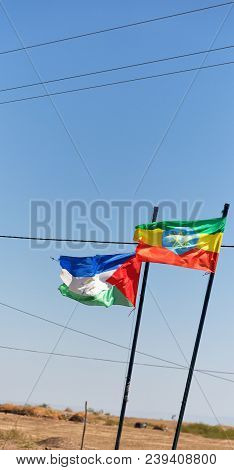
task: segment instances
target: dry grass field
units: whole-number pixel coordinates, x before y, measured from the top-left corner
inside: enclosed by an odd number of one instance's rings
[[[9,404],[0,406],[0,449],[80,449],[80,445],[83,427],[83,422],[68,421],[75,414],[70,411],[60,411],[45,407],[22,407]],[[143,420],[135,418],[126,418],[121,445],[121,449],[170,449],[172,441],[176,423],[172,421]],[[94,413],[88,414],[84,448],[88,450],[113,449],[117,430],[117,418],[109,415]],[[179,449],[199,449],[234,449],[234,428],[225,427],[225,432],[214,427],[207,427],[206,432],[223,437],[212,439],[199,434],[193,434],[193,432],[204,433],[204,429],[200,430],[199,425],[190,425],[181,435]],[[133,424],[137,421],[147,422],[147,429],[136,429]],[[153,429],[156,424],[167,429],[163,431]],[[77,413],[78,419],[82,417],[82,413]]]

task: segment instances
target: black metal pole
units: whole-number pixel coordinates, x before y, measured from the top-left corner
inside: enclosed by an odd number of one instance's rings
[[[183,420],[189,393],[193,375],[194,370],[197,356],[202,333],[205,320],[211,292],[215,274],[214,272],[209,275],[209,279],[205,296],[204,300],[203,307],[198,329],[191,361],[184,393],[177,425],[172,447],[172,451],[177,449],[178,441],[180,436],[181,428]],[[229,208],[229,204],[225,204],[222,212],[222,216],[225,217],[227,216]]]
[[[128,398],[131,379],[136,349],[139,331],[141,319],[144,300],[147,281],[149,269],[149,262],[146,262],[145,265],[142,283],[142,285],[139,303],[137,316],[132,345],[127,375],[121,410],[119,421],[117,434],[115,446],[115,450],[119,449],[122,431],[125,414]],[[158,207],[154,207],[153,213],[152,222],[156,221],[158,213]]]

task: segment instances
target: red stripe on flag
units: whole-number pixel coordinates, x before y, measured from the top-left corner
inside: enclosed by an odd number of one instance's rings
[[[194,269],[203,270],[209,272],[215,272],[216,267],[218,259],[218,253],[199,249],[194,249],[190,250],[185,253],[180,255],[176,254],[172,251],[164,247],[153,246],[141,244],[139,244],[136,250],[137,257],[140,261],[174,265],[186,268],[190,268]]]
[[[111,277],[107,279],[107,282],[116,287],[135,307],[138,288],[139,280],[141,266],[141,262],[135,255],[120,266],[114,273]]]

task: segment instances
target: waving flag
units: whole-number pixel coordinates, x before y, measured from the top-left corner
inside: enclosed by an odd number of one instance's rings
[[[61,276],[63,283],[59,288],[60,292],[64,295],[84,304],[109,307],[114,304],[131,307],[135,306],[139,279],[141,265],[141,261],[137,259],[134,252],[129,254],[99,255],[92,257],[77,257],[61,256],[59,260],[62,268]]]
[[[179,266],[187,268],[191,268],[211,272],[215,272],[226,221],[226,217],[213,219],[196,221],[169,221],[152,223],[144,225],[138,225],[135,231],[134,240],[140,243],[137,248],[137,256],[139,260]]]

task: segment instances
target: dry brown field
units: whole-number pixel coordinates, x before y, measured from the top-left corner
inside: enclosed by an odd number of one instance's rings
[[[72,414],[53,410],[45,410],[39,407],[33,408],[33,413],[37,416],[26,416],[13,413],[11,409],[6,408],[7,412],[3,412],[1,408],[5,405],[0,405],[0,448],[5,449],[72,449],[79,450],[83,428],[83,423],[68,421]],[[172,421],[143,420],[135,418],[126,418],[122,436],[121,449],[140,449],[145,450],[170,449],[175,429],[176,423]],[[90,413],[88,417],[85,439],[84,449],[91,450],[106,450],[113,449],[117,430],[117,417]],[[193,450],[234,449],[234,440],[222,439],[212,439],[197,435],[182,432],[178,449]],[[146,429],[135,429],[133,424],[137,421],[145,421],[149,424]],[[154,430],[153,426],[157,424],[167,427],[165,431]],[[79,413],[81,417],[83,413]]]

